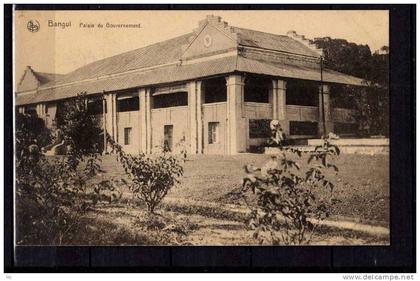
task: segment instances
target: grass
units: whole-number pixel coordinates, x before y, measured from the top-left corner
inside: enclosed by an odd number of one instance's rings
[[[172,189],[157,210],[157,214],[152,217],[146,212],[144,204],[133,198],[131,193],[124,186],[122,198],[112,203],[101,202],[77,220],[73,229],[61,241],[62,245],[228,245],[257,245],[258,241],[252,238],[253,231],[246,226],[248,214],[240,195],[241,181],[245,174],[242,166],[249,164],[260,167],[271,158],[267,155],[257,154],[241,154],[232,156],[193,155],[183,164],[185,172],[180,185]],[[336,180],[335,197],[341,201],[333,211],[333,219],[345,219],[378,225],[389,226],[389,158],[385,155],[357,155],[343,154],[335,162],[340,170],[338,177],[332,172],[326,175]],[[311,245],[389,245],[389,236],[373,235],[363,232],[320,226],[314,234]],[[104,156],[101,167],[106,171],[101,175],[90,180],[94,182],[110,177],[121,178],[127,177],[114,156]],[[17,244],[28,245],[52,245],[47,236],[42,236],[40,241],[23,240]],[[18,227],[20,234],[31,233]],[[300,161],[302,169],[308,164],[304,161]],[[37,226],[29,225],[22,225],[27,228],[32,229]]]
[[[333,210],[333,217],[348,219],[355,221],[385,226],[389,226],[389,159],[387,155],[366,155],[342,154],[335,162],[340,170],[337,178],[332,172],[326,176],[335,177],[336,182],[335,195],[341,201]],[[192,155],[184,164],[184,175],[179,186],[173,189],[168,193],[168,197],[174,199],[186,199],[243,205],[243,203],[238,193],[244,173],[243,166],[250,163],[258,167],[262,166],[271,156],[261,154],[241,154],[233,156],[211,155]],[[113,156],[104,156],[102,165],[109,176],[124,176],[123,170]],[[303,160],[302,165],[306,165]]]

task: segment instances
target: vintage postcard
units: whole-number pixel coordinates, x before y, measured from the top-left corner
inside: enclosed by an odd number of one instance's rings
[[[210,245],[214,246],[259,245],[390,245],[389,122],[389,16],[387,10],[175,10],[124,10],[36,11],[16,9],[13,13],[14,50],[15,194],[15,245],[137,245]]]

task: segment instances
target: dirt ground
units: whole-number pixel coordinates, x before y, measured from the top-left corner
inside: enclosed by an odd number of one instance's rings
[[[254,154],[242,154],[234,156],[222,156],[200,155],[189,156],[184,165],[184,175],[181,180],[181,184],[170,191],[157,211],[158,217],[151,221],[138,201],[134,200],[128,189],[123,191],[123,196],[121,200],[110,205],[106,204],[98,206],[85,217],[81,236],[71,242],[80,245],[247,245],[258,245],[258,241],[253,238],[253,231],[246,226],[247,210],[239,193],[241,181],[245,174],[243,168],[247,163],[260,167],[269,159],[270,155]],[[332,220],[362,223],[387,228],[389,223],[389,160],[387,155],[357,155],[343,154],[335,162],[340,169],[338,177],[331,173],[326,176],[334,176],[336,180],[336,197],[341,201],[333,211]],[[379,234],[369,234],[365,232],[327,226],[320,226],[312,238],[311,245],[389,245],[389,235]],[[121,166],[113,156],[103,156],[101,165],[105,172],[100,177],[126,177]],[[305,161],[301,161],[301,166],[307,165]]]
[[[342,154],[335,162],[339,169],[339,173],[336,178],[335,197],[341,201],[333,210],[333,218],[348,220],[375,225],[389,226],[389,155],[372,155]],[[173,199],[188,199],[228,204],[241,205],[245,204],[238,194],[241,185],[241,181],[245,174],[243,168],[247,164],[252,164],[260,168],[270,157],[269,155],[257,154],[240,154],[235,156],[209,155],[190,155],[184,164],[184,175],[179,186],[175,187],[169,192],[167,197]],[[125,176],[122,169],[113,156],[104,156],[102,166],[109,176]],[[305,160],[301,160],[301,166],[307,165]],[[326,176],[336,176],[332,173]]]
[[[253,231],[247,228],[246,224],[235,219],[219,218],[215,218],[210,216],[180,211],[160,211],[162,215],[189,227],[189,230],[182,230],[170,224],[159,230],[145,230],[144,225],[140,222],[146,213],[140,208],[134,208],[121,205],[115,206],[107,206],[99,207],[95,212],[91,212],[88,217],[94,220],[91,229],[87,229],[85,236],[88,240],[89,235],[89,231],[96,231],[105,223],[106,225],[102,232],[109,233],[113,232],[118,233],[119,237],[123,236],[130,237],[118,243],[121,245],[188,245],[195,246],[210,245],[214,246],[259,245],[257,240],[252,237]],[[388,238],[384,236],[373,236],[355,232],[320,228],[314,235],[310,245],[384,245],[389,244]],[[102,245],[115,245],[115,241],[111,240],[101,239],[98,241]],[[96,239],[94,243],[99,243]]]

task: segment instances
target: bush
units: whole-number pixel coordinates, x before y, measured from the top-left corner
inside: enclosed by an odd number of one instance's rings
[[[284,148],[279,160],[275,156],[259,170],[250,165],[245,167],[247,174],[243,181],[243,191],[244,199],[247,192],[252,192],[256,197],[256,204],[252,206],[247,202],[251,210],[249,225],[255,230],[254,237],[261,243],[267,242],[276,245],[281,244],[300,244],[309,243],[315,230],[319,223],[330,215],[332,205],[336,202],[333,197],[334,183],[323,174],[324,169],[333,169],[338,173],[338,168],[330,160],[331,156],[338,156],[340,152],[337,146],[331,144],[329,139],[325,139],[323,145],[316,147],[314,151],[309,152],[308,163],[317,162],[305,171],[301,171],[298,163],[285,155],[287,151],[300,158],[303,153],[298,149]],[[328,197],[322,196],[321,188],[330,190]]]
[[[152,214],[154,213],[155,209],[167,194],[170,189],[180,182],[177,179],[183,175],[183,168],[176,157],[164,152],[165,153],[152,157],[148,157],[143,154],[141,154],[134,156],[124,153],[120,145],[116,143],[108,136],[108,141],[116,153],[118,161],[122,163],[125,171],[131,179],[129,187],[135,196],[146,204],[148,212]]]
[[[87,211],[104,198],[108,201],[119,197],[115,193],[118,182],[111,179],[104,179],[98,184],[90,183],[90,179],[94,177],[100,170],[98,155],[88,142],[79,151],[77,147],[72,152],[63,157],[47,158],[41,153],[38,144],[42,146],[42,142],[36,139],[44,129],[42,119],[26,116],[19,116],[17,120],[16,139],[17,148],[16,159],[16,212],[17,244],[46,244],[60,245],[71,240],[75,230],[80,228],[80,219]],[[72,145],[85,141],[75,132],[84,128],[93,128],[95,124],[81,104],[80,96],[74,108],[74,112],[67,114],[63,123],[63,130],[64,138]],[[82,125],[84,119],[88,124]]]
[[[15,139],[16,157],[23,158],[29,155],[29,148],[38,150],[42,147],[48,145],[51,141],[51,133],[49,129],[45,127],[44,121],[36,116],[25,114],[17,113],[16,118],[15,127],[16,125],[15,134]]]
[[[100,126],[99,119],[98,117],[89,113],[87,104],[88,100],[85,93],[80,93],[76,98],[66,101],[57,112],[57,126],[63,133],[65,143],[68,148],[67,154],[73,155],[75,160],[77,159],[81,159],[83,155],[91,155],[99,153],[103,144],[103,130]],[[77,162],[73,164],[77,166]]]

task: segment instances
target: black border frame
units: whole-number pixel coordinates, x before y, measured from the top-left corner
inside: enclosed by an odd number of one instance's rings
[[[338,273],[349,272],[397,272],[402,273],[415,272],[416,252],[415,191],[415,96],[416,72],[415,68],[416,46],[415,37],[416,5],[359,4],[353,5],[330,4],[326,5],[313,4],[293,5],[229,4],[203,5],[199,4],[119,5],[85,5],[73,4],[47,5],[21,4],[15,6],[18,10],[128,10],[139,9],[166,10],[219,9],[238,10],[242,9],[251,10],[292,10],[347,10],[384,9],[390,12],[390,130],[391,242],[391,246],[350,246],[332,247],[328,246],[288,247],[169,247],[34,247],[18,246],[14,252],[13,241],[13,129],[12,117],[13,107],[12,96],[13,87],[12,76],[13,70],[12,57],[12,4],[4,4],[4,11],[4,146],[4,196],[5,239],[4,244],[4,268],[6,273],[41,272],[334,272]]]

